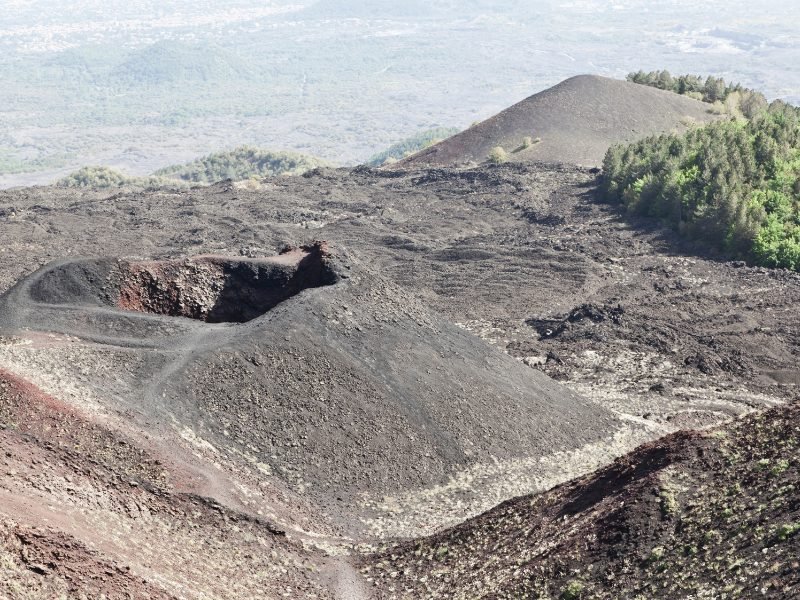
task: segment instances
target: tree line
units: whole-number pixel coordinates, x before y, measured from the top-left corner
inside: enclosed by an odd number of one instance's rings
[[[157,176],[146,176],[142,177],[130,176],[110,167],[104,166],[85,166],[54,183],[57,187],[102,189],[128,187],[150,190],[168,188],[182,187],[180,182]]]
[[[274,151],[248,146],[241,146],[228,151],[211,154],[184,165],[178,165],[160,169],[154,173],[155,176],[179,179],[193,183],[212,183],[227,179],[238,181],[254,178],[260,178],[284,175],[300,175],[317,167],[331,166],[325,161],[315,157],[294,152]]]
[[[691,130],[682,135],[672,134],[651,137],[629,145],[617,145],[609,149],[604,159],[602,192],[609,201],[623,204],[630,213],[660,218],[688,238],[699,240],[734,256],[748,259],[759,265],[800,270],[800,108],[776,101],[748,119],[730,118]]]
[[[112,168],[103,166],[90,166],[84,167],[57,181],[56,185],[63,187],[98,188],[132,187],[150,189],[184,187],[190,184],[209,184],[228,179],[239,181],[285,175],[299,175],[318,167],[331,166],[326,161],[310,156],[292,152],[274,151],[248,146],[242,146],[231,150],[208,155],[186,164],[174,165],[160,169],[148,176],[140,177],[129,176]]]
[[[667,70],[645,72],[641,70],[627,74],[627,80],[631,82],[677,93],[720,107],[720,112],[739,113],[746,118],[753,118],[767,108],[768,102],[764,95],[757,91],[738,84],[727,83],[723,78],[710,76],[706,77],[691,74],[674,76]]]

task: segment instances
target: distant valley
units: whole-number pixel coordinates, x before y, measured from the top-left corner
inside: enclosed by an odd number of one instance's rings
[[[15,3],[0,16],[0,76],[5,83],[0,92],[0,187],[50,183],[86,165],[105,165],[135,176],[243,145],[312,155],[335,164],[354,165],[406,138],[434,128],[463,128],[572,75],[590,73],[620,78],[633,69],[667,68],[674,72],[712,73],[763,91],[771,99],[799,100],[800,70],[790,56],[799,42],[795,23],[800,16],[796,4],[780,3],[780,11],[766,11],[743,2],[710,2],[694,6],[680,4],[680,19],[675,19],[675,1],[656,6],[641,1],[517,2],[420,3],[399,5],[382,1],[348,9],[349,3],[330,1],[263,4],[239,0],[220,10],[212,3],[173,2],[166,6],[145,0],[105,3],[102,10],[82,1],[35,0]],[[35,14],[37,27],[26,25]]]

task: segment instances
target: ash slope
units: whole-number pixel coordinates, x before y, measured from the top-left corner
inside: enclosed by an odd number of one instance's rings
[[[361,533],[373,517],[386,517],[385,497],[397,497],[392,513],[402,513],[392,531],[403,532],[402,517],[416,524],[432,515],[452,520],[479,512],[499,500],[493,489],[498,479],[512,477],[517,462],[538,460],[558,452],[571,452],[612,439],[623,426],[619,418],[440,318],[399,288],[355,262],[335,257],[317,245],[282,254],[274,261],[212,258],[136,263],[105,259],[55,263],[22,281],[1,300],[0,321],[11,335],[30,329],[68,335],[113,349],[124,347],[147,364],[132,376],[130,393],[110,400],[117,410],[134,411],[140,421],[170,423],[235,460],[242,457],[256,465],[265,478],[277,478],[347,530]],[[431,493],[467,472],[476,480],[472,488],[460,490],[458,506],[435,506],[442,501]],[[113,383],[92,373],[86,383],[99,395]],[[219,323],[220,315],[239,322],[243,313],[250,317],[245,323]],[[521,489],[537,489],[533,479]],[[294,295],[274,291],[289,288]]]
[[[445,167],[485,163],[492,148],[500,146],[509,153],[509,160],[526,163],[539,161],[593,167],[600,166],[606,151],[612,144],[633,141],[650,135],[684,130],[694,123],[704,123],[716,118],[709,113],[709,105],[680,95],[628,82],[597,76],[584,75],[571,78],[551,88],[530,97],[492,117],[456,135],[401,162],[404,167]],[[525,137],[541,140],[526,148],[523,144]]]
[[[363,569],[375,582],[378,598],[685,598],[689,597],[788,598],[800,595],[800,507],[796,490],[800,482],[800,405],[794,404],[741,418],[711,431],[678,433],[638,449],[596,473],[537,496],[516,498],[458,527],[423,540],[393,547],[369,560]]]
[[[743,412],[798,397],[800,275],[728,263],[697,252],[651,222],[632,224],[613,208],[595,201],[595,176],[583,169],[534,165],[507,165],[467,170],[442,169],[401,172],[321,170],[304,177],[270,180],[255,190],[226,184],[181,193],[37,189],[0,192],[0,223],[5,237],[0,252],[0,291],[39,267],[61,257],[107,254],[178,259],[184,255],[269,256],[288,243],[321,238],[349,248],[381,276],[399,283],[425,304],[513,356],[559,379],[562,385],[621,415],[633,436],[590,447],[588,454],[555,454],[550,460],[518,463],[513,473],[536,477],[535,488],[545,490],[608,463],[643,442],[681,428],[707,426]],[[136,403],[143,378],[168,371],[183,351],[156,347],[142,353],[133,338],[123,347],[67,336],[21,331],[17,339],[0,336],[0,366],[33,382],[84,415],[75,430],[88,434],[99,419],[115,433],[98,451],[111,451],[110,473],[92,478],[98,457],[85,437],[63,440],[67,450],[79,445],[88,455],[68,476],[82,485],[51,476],[53,431],[65,424],[48,423],[42,430],[41,453],[33,456],[8,446],[2,485],[13,487],[2,503],[2,513],[59,535],[64,523],[90,523],[89,532],[115,532],[116,555],[81,528],[75,537],[107,561],[188,598],[226,597],[232,588],[242,598],[290,593],[297,597],[370,598],[347,563],[353,558],[304,551],[299,542],[340,555],[343,539],[304,494],[290,491],[278,476],[265,476],[249,455],[236,454],[235,439],[216,452],[190,429],[177,429]],[[116,455],[117,437],[130,438],[162,464],[173,493],[214,498],[211,511],[195,522],[188,505],[176,512],[172,527],[130,503],[131,473]],[[383,515],[373,532],[429,533],[466,514],[459,494],[475,482],[471,472],[438,495],[422,499],[440,512],[416,509],[414,528],[396,501],[420,499],[391,498],[376,507]],[[500,470],[491,482],[487,508],[525,491]],[[274,534],[243,529],[241,523],[261,514],[285,533],[291,547],[275,543]],[[147,319],[169,337],[207,325],[196,320]],[[29,569],[13,532],[8,538],[19,577],[34,586],[42,577]],[[68,516],[46,524],[39,515],[19,514],[17,497]],[[120,501],[108,504],[102,488],[111,482]],[[0,435],[27,439],[28,432],[7,427]],[[233,355],[225,369],[237,370],[242,363]],[[23,426],[31,419],[25,414],[16,420]],[[309,290],[321,294],[338,286]],[[214,358],[199,347],[199,357]]]
[[[187,479],[188,462],[182,462],[177,445],[160,443],[160,437],[126,431],[45,393],[25,381],[0,369],[0,463],[5,472],[0,486],[0,597],[27,600],[46,598],[170,599],[183,598],[261,598],[287,594],[294,598],[336,598],[335,587],[319,573],[343,571],[334,560],[287,537],[286,532],[259,515],[204,496]],[[232,479],[223,482],[232,489],[246,482]]]

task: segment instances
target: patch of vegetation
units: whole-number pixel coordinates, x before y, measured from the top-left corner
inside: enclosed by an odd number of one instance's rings
[[[575,580],[571,580],[566,586],[562,592],[560,596],[560,600],[577,600],[580,598],[585,586],[581,581]]]
[[[665,554],[665,549],[659,546],[652,549],[650,554],[648,557],[647,562],[652,564],[662,560]]]
[[[508,161],[509,155],[507,151],[500,146],[497,146],[491,149],[487,157],[488,162],[492,164],[501,164]]]
[[[779,542],[783,542],[800,532],[800,521],[799,523],[785,524],[781,525],[776,532],[776,540]]]
[[[69,160],[74,159],[74,154],[66,153],[51,155],[45,155],[35,158],[21,158],[8,149],[0,146],[0,175],[34,172],[54,168],[62,167],[69,162]]]
[[[800,270],[800,109],[777,101],[750,120],[734,119],[714,123],[682,134],[652,137],[630,145],[610,147],[604,160],[602,191],[608,201],[623,204],[630,213],[659,218],[688,238],[696,240],[734,256],[748,259],[760,265]]]
[[[290,152],[276,152],[248,146],[242,146],[233,150],[209,155],[184,165],[178,165],[164,168],[154,172],[155,176],[182,180],[197,183],[212,183],[227,179],[239,181],[250,179],[282,175],[299,175],[316,168],[330,165],[326,161],[306,155]]]
[[[773,465],[769,472],[774,476],[778,476],[788,469],[790,465],[789,460],[782,459],[777,461],[775,465]]]
[[[441,127],[427,130],[421,132],[394,144],[385,150],[369,158],[366,162],[367,165],[375,167],[391,163],[412,155],[460,132],[459,128]]]
[[[104,189],[122,187],[138,187],[146,189],[152,189],[181,186],[180,182],[156,176],[140,177],[129,176],[113,168],[102,166],[86,166],[55,182],[58,187]]]
[[[674,516],[678,513],[679,507],[676,495],[676,491],[669,485],[665,485],[659,490],[660,502],[660,508],[662,517],[667,518]]]
[[[697,75],[688,75],[672,76],[668,70],[647,72],[641,71],[627,74],[627,80],[639,84],[670,91],[715,105],[714,112],[735,114],[739,113],[748,118],[752,118],[764,110],[767,106],[767,101],[764,95],[754,90],[744,87],[739,84],[728,84],[724,79],[711,76],[705,78]]]
[[[135,51],[111,72],[111,81],[132,86],[147,86],[168,83],[192,81],[223,81],[238,78],[246,78],[252,75],[245,63],[231,52],[213,44],[193,44],[172,40],[162,40],[144,48]]]

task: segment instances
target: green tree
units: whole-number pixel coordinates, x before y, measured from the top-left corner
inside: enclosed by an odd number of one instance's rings
[[[611,147],[604,158],[602,192],[609,201],[624,204],[629,212],[659,218],[683,234],[736,256],[742,256],[764,265],[800,270],[800,109],[776,102],[750,120],[720,121],[682,135],[665,135],[652,137],[630,145]],[[735,91],[728,96],[734,98],[747,93]]]
[[[724,100],[726,95],[726,88],[724,80],[720,78],[716,78],[709,76],[706,80],[703,91],[704,93],[704,99],[706,102],[713,103],[719,101]]]
[[[727,84],[724,79],[710,76],[704,80],[699,76],[690,74],[674,76],[667,71],[654,71],[647,73],[641,70],[627,75],[627,80],[639,84],[667,90],[712,104],[718,104],[717,109],[721,114],[726,108],[732,114],[742,114],[745,118],[752,119],[767,108],[767,100],[762,94],[754,90],[745,88],[739,84]],[[727,105],[726,101],[733,95],[737,95]]]

